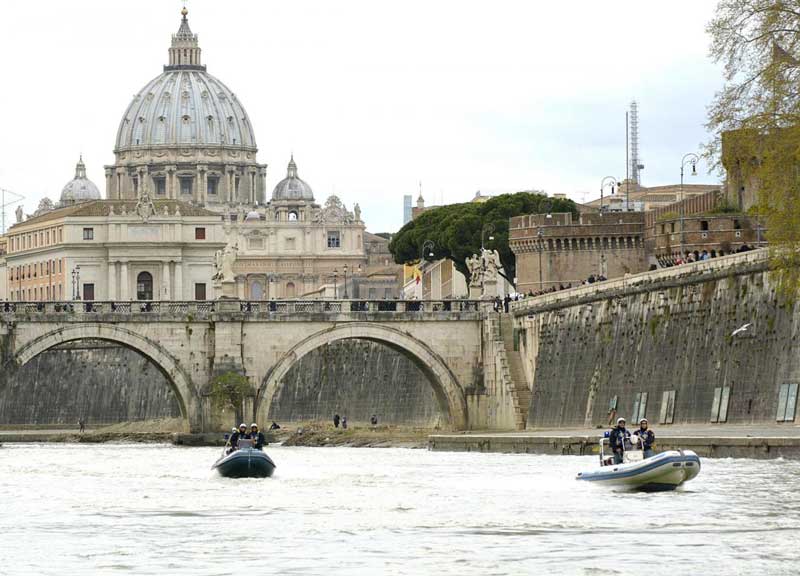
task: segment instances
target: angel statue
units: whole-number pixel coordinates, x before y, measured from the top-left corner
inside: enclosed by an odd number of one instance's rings
[[[480,287],[481,285],[483,273],[481,257],[476,254],[475,254],[467,258],[465,262],[470,274],[469,285],[473,287]]]

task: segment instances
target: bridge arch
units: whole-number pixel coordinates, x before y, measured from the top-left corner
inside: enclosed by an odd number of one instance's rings
[[[272,401],[278,391],[286,374],[298,360],[316,348],[341,340],[352,339],[366,340],[383,344],[405,355],[420,368],[432,386],[440,408],[453,428],[466,430],[468,423],[466,401],[464,392],[456,377],[441,357],[426,344],[413,336],[389,326],[358,322],[354,323],[340,324],[313,334],[301,341],[284,354],[266,373],[257,391],[254,409],[256,421],[267,422]]]
[[[88,323],[61,327],[43,334],[23,344],[11,358],[17,365],[22,366],[44,351],[66,342],[89,339],[109,341],[121,344],[138,352],[154,363],[165,375],[177,397],[182,417],[188,420],[191,431],[203,431],[203,414],[200,396],[191,379],[174,357],[161,346],[150,339],[118,325],[106,323]]]

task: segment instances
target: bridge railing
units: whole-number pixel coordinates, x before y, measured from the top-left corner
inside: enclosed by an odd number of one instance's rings
[[[88,301],[0,302],[0,317],[10,318],[17,316],[32,317],[46,315],[78,316],[85,317],[108,315],[161,315],[191,317],[201,319],[215,313],[237,313],[247,315],[333,314],[389,313],[446,313],[479,312],[484,302],[477,300],[319,300],[288,300],[251,301],[239,300],[191,301]]]

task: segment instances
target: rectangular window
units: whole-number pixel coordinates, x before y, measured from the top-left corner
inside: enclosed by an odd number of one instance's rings
[[[370,287],[368,291],[368,298],[372,300],[376,299],[377,295],[377,288],[373,287]]]
[[[195,230],[195,239],[198,240],[205,240],[206,238],[206,231],[204,227],[196,227]]]
[[[776,419],[779,422],[793,422],[795,419],[795,414],[797,401],[798,385],[797,383],[782,384],[779,390],[778,405]]]
[[[207,179],[207,195],[215,195],[217,194],[219,178],[210,176]]]
[[[704,220],[702,221],[701,222],[701,231],[708,231],[709,229],[709,222]]]
[[[195,300],[200,301],[206,301],[206,283],[195,283]]]
[[[716,387],[714,390],[714,395],[712,403],[710,422],[718,423],[722,423],[727,421],[727,414],[730,395],[730,387]]]
[[[133,187],[134,194],[138,195],[139,185],[139,181],[138,177],[134,176],[132,179]]]
[[[329,231],[327,235],[327,248],[340,248],[340,231]]]
[[[633,409],[631,415],[631,419],[632,423],[637,423],[643,418],[645,418],[646,409],[648,393],[646,392],[635,393],[634,400]]]
[[[86,240],[92,240],[94,239],[93,228],[83,228],[83,239]]]
[[[392,297],[392,289],[390,288],[384,288],[384,299],[391,299]]]
[[[94,284],[92,283],[84,283],[83,286],[83,300],[87,301],[91,301],[95,299]]]
[[[292,238],[286,238],[285,241],[285,249],[288,250],[294,250],[295,248],[295,238],[291,237]]]
[[[670,224],[670,232],[673,233],[675,232],[675,224],[674,222]]]
[[[154,177],[154,186],[156,195],[162,196],[166,194],[166,177]]]
[[[182,195],[192,195],[192,187],[193,179],[190,177],[181,177],[180,180],[180,187]]]
[[[741,224],[739,220],[735,219],[733,221],[733,226],[735,230],[740,230],[741,228]]]

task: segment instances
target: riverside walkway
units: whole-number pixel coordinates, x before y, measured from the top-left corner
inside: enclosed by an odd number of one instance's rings
[[[656,446],[658,450],[678,449],[690,449],[704,457],[773,458],[783,457],[800,460],[800,423],[782,425],[758,424],[748,425],[710,425],[701,424],[689,425],[651,426],[656,435]],[[456,451],[580,455],[597,454],[598,439],[605,429],[542,429],[519,432],[480,432],[437,434],[429,436],[429,449],[436,451]],[[636,427],[629,427],[632,433]]]

